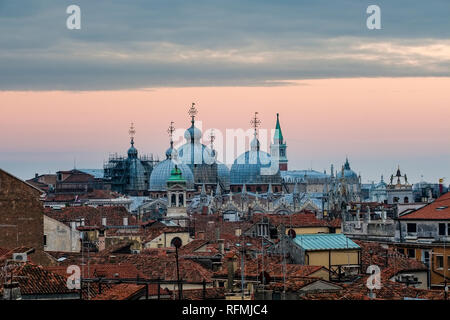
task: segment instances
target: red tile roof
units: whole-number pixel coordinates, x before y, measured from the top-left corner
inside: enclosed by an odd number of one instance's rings
[[[116,262],[128,263],[132,264],[148,279],[160,279],[173,281],[177,279],[175,254],[170,254],[166,256],[158,255],[158,256],[142,254],[120,254],[116,256]],[[179,264],[180,278],[189,283],[199,283],[204,280],[207,282],[211,282],[212,272],[194,261],[180,257],[179,260]]]
[[[51,218],[63,222],[67,223],[84,218],[85,220],[85,226],[102,226],[102,218],[106,217],[107,221],[106,222],[107,226],[123,226],[123,218],[128,217],[128,225],[137,225],[137,221],[136,217],[132,215],[123,207],[100,207],[96,208],[87,206],[80,206],[78,207],[69,207],[59,210],[45,209],[45,214]]]
[[[13,276],[13,281],[19,282],[20,291],[22,295],[56,294],[65,294],[76,292],[67,288],[66,278],[41,266],[35,265],[31,263],[20,263],[8,269],[8,279],[4,278],[5,274],[0,272],[0,283],[8,281],[12,270]],[[3,291],[3,286],[0,286],[0,291]]]
[[[401,220],[450,220],[450,192],[443,195],[437,199],[433,202],[425,206],[410,213],[403,215],[398,218]]]
[[[97,294],[92,300],[128,300],[137,295],[145,291],[145,285],[123,283],[121,284],[117,284],[105,289],[101,294]]]
[[[182,299],[185,300],[204,300],[203,298],[204,292],[203,294],[203,289],[183,289],[182,292]],[[205,293],[205,298],[206,300],[210,300],[225,299],[225,288],[206,288]],[[174,291],[173,294],[176,300],[177,298],[178,300],[178,291]]]
[[[114,278],[118,279],[125,278],[145,278],[144,274],[139,271],[133,264],[123,263],[118,263],[116,264],[92,264],[80,266],[83,278],[96,278],[100,277],[105,278]],[[47,266],[46,269],[66,277],[68,277],[67,270],[67,266]]]
[[[292,227],[296,228],[297,227],[309,227],[328,226],[329,224],[324,220],[320,220],[316,218],[315,214],[311,213],[297,213],[289,215],[267,214],[254,214],[251,221],[256,222],[260,221],[262,216],[267,217],[272,225],[277,226],[283,224],[287,228]]]

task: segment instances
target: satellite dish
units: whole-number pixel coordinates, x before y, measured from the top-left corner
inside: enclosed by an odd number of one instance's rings
[[[289,229],[288,232],[289,238],[290,236],[293,240],[296,236],[296,233],[294,229]]]

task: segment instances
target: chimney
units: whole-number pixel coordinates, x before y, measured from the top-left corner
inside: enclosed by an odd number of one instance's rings
[[[37,173],[35,173],[35,178],[38,178],[39,174]]]
[[[217,225],[216,230],[216,240],[219,240],[220,238],[220,229]]]
[[[220,253],[223,255],[224,253],[224,239],[218,239],[217,242],[218,240],[218,245]]]
[[[229,259],[227,262],[227,266],[228,274],[227,289],[231,291],[233,290],[234,276],[234,264],[232,259]]]
[[[102,217],[102,225],[105,226],[107,225],[107,218],[106,217]]]
[[[123,220],[123,226],[128,226],[128,217],[124,217]]]
[[[5,283],[3,287],[3,300],[21,300],[21,296],[20,287],[18,282],[8,282],[10,283]]]
[[[205,235],[204,231],[198,231],[196,235],[196,239],[200,240],[204,240],[205,239]]]

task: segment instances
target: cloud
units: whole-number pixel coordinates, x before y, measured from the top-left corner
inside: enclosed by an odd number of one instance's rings
[[[0,5],[0,64],[0,90],[111,90],[172,86],[218,86],[237,85],[246,86],[281,85],[287,80],[322,78],[359,77],[450,76],[450,22],[445,13],[450,11],[450,2],[436,0],[412,5],[409,1],[377,1],[382,10],[382,30],[370,31],[365,27],[367,1],[341,1],[334,3],[327,1],[276,1],[237,0],[159,1],[77,1],[82,10],[82,30],[69,30],[65,29],[66,7],[74,1],[23,1],[20,6],[13,0],[1,0]]]

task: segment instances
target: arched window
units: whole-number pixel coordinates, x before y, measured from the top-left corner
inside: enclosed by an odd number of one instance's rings
[[[179,197],[179,205],[180,207],[184,206],[184,198],[183,194],[180,194]]]
[[[393,200],[394,203],[398,203],[399,202],[399,198],[398,197],[394,197]]]
[[[176,206],[176,194],[172,194],[171,199],[171,206]]]
[[[404,204],[409,203],[409,198],[408,197],[404,197],[404,203],[406,203]]]

